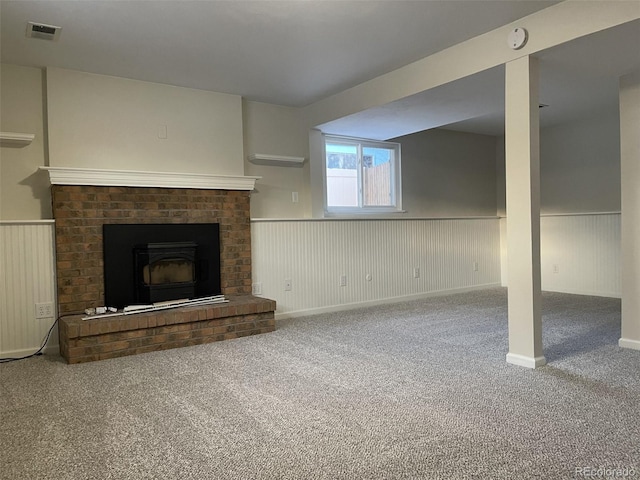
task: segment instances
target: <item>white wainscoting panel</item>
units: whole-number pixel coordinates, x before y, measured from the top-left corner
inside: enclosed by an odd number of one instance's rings
[[[444,292],[451,292],[500,285],[500,243],[499,222],[497,218],[470,219],[344,220],[252,221],[252,260],[253,282],[261,284],[262,296],[276,300],[278,317],[344,309],[350,306],[372,304]],[[286,279],[291,281],[291,290],[285,290]],[[341,276],[346,276],[346,286],[340,286]],[[415,279],[414,270],[419,268],[419,277]]]
[[[22,356],[35,352],[41,345],[56,316],[56,291],[54,249],[54,221],[37,221],[33,222],[0,222],[0,358]],[[36,319],[35,303],[53,302],[54,317],[45,319]],[[48,349],[57,350],[58,338],[56,326],[47,345]]]
[[[541,266],[543,290],[559,292],[612,297],[621,297],[620,256],[621,237],[620,232],[620,214],[595,214],[590,215],[556,216],[542,216],[541,221]]]
[[[600,214],[552,215],[541,217],[541,261],[542,289],[546,291],[612,297],[621,297],[620,261],[620,213]],[[501,218],[501,244],[506,245],[506,218]],[[503,272],[502,284],[507,286],[506,268]],[[504,247],[503,263],[506,267],[506,247]]]

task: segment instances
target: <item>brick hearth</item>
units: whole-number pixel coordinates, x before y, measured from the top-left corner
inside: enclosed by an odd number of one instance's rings
[[[91,360],[214,341],[273,330],[273,314],[275,302],[251,297],[250,191],[234,190],[183,188],[93,186],[53,184],[52,189],[53,212],[55,221],[58,310],[61,316],[60,335],[61,352],[69,362]],[[219,223],[220,229],[221,293],[226,296],[248,296],[241,305],[192,307],[126,316],[119,320],[79,320],[87,308],[104,305],[104,286],[102,226],[108,224],[194,223]],[[149,320],[153,314],[154,326],[130,328],[135,322]],[[259,310],[242,313],[252,305]]]
[[[112,358],[180,347],[190,346],[275,331],[274,313],[275,301],[248,296],[229,296],[229,303],[190,307],[98,319],[83,320],[83,315],[64,316],[60,322],[60,350],[63,357],[71,364]]]

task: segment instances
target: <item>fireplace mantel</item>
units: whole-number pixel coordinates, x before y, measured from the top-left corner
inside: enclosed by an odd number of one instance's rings
[[[254,190],[256,181],[262,177],[252,176],[239,176],[168,172],[160,172],[94,169],[88,168],[56,167],[43,166],[38,168],[48,172],[51,185],[80,185],[103,186],[140,187],[176,188],[189,188],[219,190]]]

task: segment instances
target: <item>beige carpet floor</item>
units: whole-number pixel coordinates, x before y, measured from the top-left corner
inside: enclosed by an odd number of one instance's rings
[[[78,365],[66,365],[60,357],[44,356],[0,365],[0,479],[558,479],[585,478],[586,469],[631,471],[640,478],[640,352],[617,347],[620,330],[620,300],[559,294],[544,294],[544,345],[549,365],[533,370],[507,364],[506,290],[500,288],[279,322],[274,333],[206,345]]]

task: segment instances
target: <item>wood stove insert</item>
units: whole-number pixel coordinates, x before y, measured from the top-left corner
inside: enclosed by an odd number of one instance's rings
[[[134,247],[135,291],[136,301],[140,303],[152,303],[170,300],[183,299],[191,299],[195,297],[195,289],[197,282],[195,263],[197,246],[196,242],[168,242],[164,243],[148,243]]]
[[[220,277],[220,250],[219,225],[215,223],[203,224],[107,224],[103,226],[105,290],[105,305],[122,308],[129,305],[209,296],[221,294]]]

